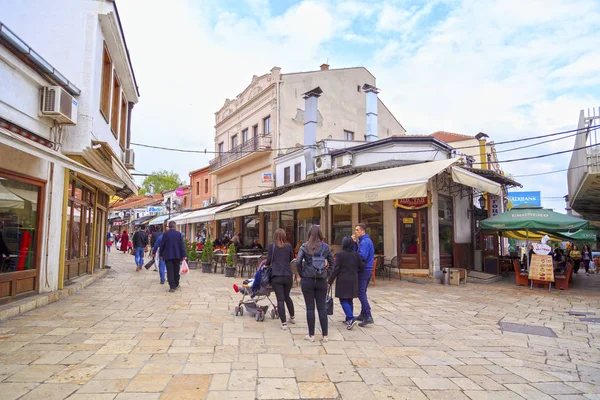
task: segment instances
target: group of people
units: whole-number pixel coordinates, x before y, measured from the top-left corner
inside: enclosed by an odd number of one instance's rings
[[[573,273],[577,276],[581,265],[583,262],[586,276],[589,276],[590,265],[593,259],[593,256],[589,245],[585,244],[580,252],[578,245],[571,243],[564,252],[561,247],[557,245],[552,255],[553,256],[553,260],[556,264],[556,270],[561,271],[566,271],[567,261],[570,260],[573,262]]]
[[[320,226],[314,225],[310,228],[307,241],[301,245],[296,260],[297,270],[301,278],[301,288],[305,302],[308,328],[307,340],[315,342],[315,308],[318,313],[324,343],[328,340],[327,294],[330,286],[335,282],[335,295],[339,300],[346,317],[344,322],[349,330],[358,325],[363,327],[374,323],[366,291],[371,278],[374,259],[374,247],[364,224],[357,224],[353,237],[345,237],[342,242],[342,251],[333,256],[328,245],[324,241]],[[294,258],[294,250],[290,244],[286,242],[286,235],[284,230],[280,228],[275,231],[273,243],[269,246],[265,267],[271,267],[271,285],[276,295],[281,326],[284,330],[288,328],[287,323],[295,324],[295,311],[293,302],[290,296],[293,280],[291,264]],[[353,299],[358,297],[361,304],[361,311],[358,316],[354,316]],[[286,316],[285,306],[290,316],[289,321]]]

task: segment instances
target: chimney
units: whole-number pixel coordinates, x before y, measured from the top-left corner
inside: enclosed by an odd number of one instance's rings
[[[315,144],[316,146],[316,132],[318,108],[318,98],[322,93],[321,87],[317,87],[303,94],[303,98],[305,99],[304,124],[304,154],[306,170],[306,176],[308,177],[314,175],[314,158],[316,151]]]
[[[325,63],[321,65],[320,66],[320,70],[323,71],[329,70],[330,65],[326,63]]]
[[[378,97],[379,89],[375,87],[368,84],[364,84],[362,88],[366,95],[366,129],[365,140],[369,142],[378,140]]]

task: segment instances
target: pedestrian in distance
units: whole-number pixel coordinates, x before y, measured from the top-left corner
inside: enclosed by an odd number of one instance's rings
[[[371,312],[371,310],[367,295],[367,288],[370,282],[373,270],[374,258],[374,246],[369,236],[366,232],[366,226],[363,222],[355,226],[355,235],[352,237],[355,243],[355,249],[365,263],[365,269],[359,274],[358,281],[359,288],[358,291],[358,297],[361,304],[361,311],[359,315],[356,319],[360,321],[359,326],[363,327],[368,325],[374,323]]]
[[[133,245],[135,252],[136,272],[141,271],[144,261],[144,256],[145,250],[148,244],[148,236],[143,226],[139,226],[132,239]]]
[[[126,230],[124,230],[121,236],[121,247],[120,249],[124,254],[127,253],[128,249],[129,241],[129,235],[128,235]]]
[[[166,277],[166,264],[165,260],[160,257],[160,248],[162,241],[163,237],[163,233],[161,231],[154,243],[152,250],[152,255],[155,259],[155,264],[159,264],[159,270],[160,284],[164,284]],[[168,231],[168,226],[165,230]],[[156,229],[154,233],[158,232]]]
[[[278,311],[281,322],[281,330],[287,330],[287,322],[285,308],[286,304],[290,317],[289,323],[295,324],[295,320],[294,305],[290,295],[293,282],[293,274],[291,268],[291,262],[294,258],[294,252],[290,244],[285,242],[285,231],[280,228],[275,231],[273,242],[268,249],[268,253],[265,266],[271,266],[271,285],[276,295],[278,307]]]
[[[179,288],[180,278],[180,265],[182,260],[186,260],[186,250],[182,234],[176,230],[176,221],[170,221],[168,225],[168,231],[163,234],[161,243],[159,248],[160,252],[160,258],[165,261],[167,270],[167,277],[170,287],[169,292],[173,292]]]
[[[579,250],[577,245],[573,244],[570,251],[569,256],[573,261],[574,265],[574,269],[573,270],[575,275],[577,275],[579,270],[582,258],[581,252]]]
[[[583,248],[582,254],[582,258],[586,275],[587,276],[589,276],[589,271],[590,265],[592,258],[592,253],[589,245],[585,244]]]
[[[108,238],[106,244],[107,252],[110,253],[111,248],[113,243],[111,243],[113,242],[109,239]]]
[[[330,286],[335,280],[335,295],[339,300],[346,317],[344,321],[349,331],[351,329],[359,323],[353,313],[353,299],[358,297],[359,289],[359,282],[358,278],[365,268],[365,263],[359,254],[354,250],[354,242],[351,237],[343,237],[342,244],[342,251],[338,252],[335,257],[335,267],[328,280]]]
[[[309,332],[305,339],[312,342],[315,342],[315,304],[319,315],[319,319],[324,342],[328,342],[328,320],[326,303],[326,299],[328,287],[327,280],[327,261],[330,269],[334,269],[335,263],[328,245],[323,242],[323,236],[319,226],[313,225],[309,230],[307,242],[303,243],[300,248],[297,259],[297,268],[301,278],[301,288],[305,300],[308,328]]]

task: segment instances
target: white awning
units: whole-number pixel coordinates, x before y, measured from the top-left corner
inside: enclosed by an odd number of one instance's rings
[[[456,158],[416,164],[374,171],[366,172],[329,192],[329,201],[330,205],[339,204],[347,204],[408,198],[423,197],[427,196],[427,182],[434,176],[458,161]]]
[[[470,187],[479,189],[483,191],[500,196],[502,195],[502,188],[500,184],[479,175],[466,170],[456,166],[452,168],[452,180],[457,183],[459,183]]]
[[[187,224],[205,222],[211,221],[217,219],[215,214],[220,211],[228,210],[236,206],[239,203],[229,203],[214,207],[197,210],[188,215],[182,220],[177,222],[180,224]]]
[[[267,199],[262,201],[258,208],[260,212],[283,211],[319,207],[325,206],[325,200],[328,194],[334,189],[344,184],[357,178],[358,174],[332,180],[320,182],[315,184],[305,186],[292,189],[282,195]]]
[[[257,214],[257,207],[264,202],[260,200],[246,203],[239,206],[228,211],[221,212],[215,215],[215,219],[218,220],[227,219],[250,215]]]
[[[178,225],[182,224],[186,224],[182,222],[179,222],[183,220],[192,214],[194,212],[186,212],[176,216],[169,221],[172,221],[177,222]]]
[[[71,170],[82,174],[107,184],[117,187],[121,187],[123,183],[117,179],[104,175],[73,160],[68,157],[45,146],[23,137],[7,129],[0,127],[0,143],[16,149],[23,152],[31,154],[37,157],[60,165]]]
[[[148,225],[162,225],[169,217],[169,215],[162,215],[153,219],[148,222]]]

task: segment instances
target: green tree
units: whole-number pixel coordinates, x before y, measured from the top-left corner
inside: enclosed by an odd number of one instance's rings
[[[183,182],[180,178],[175,172],[163,170],[158,170],[160,171],[155,171],[149,176],[144,179],[141,189],[139,190],[139,194],[145,194],[150,192],[150,188],[152,184],[154,189],[154,193],[158,194],[166,190],[173,190],[185,184]]]

